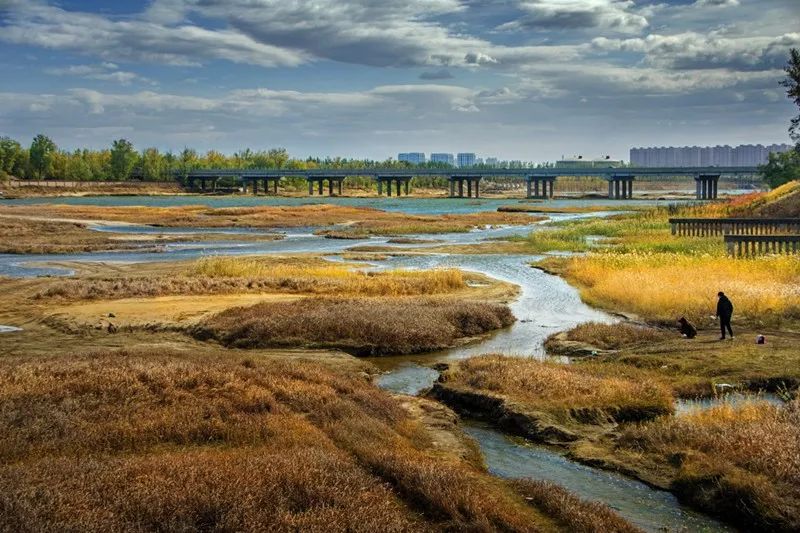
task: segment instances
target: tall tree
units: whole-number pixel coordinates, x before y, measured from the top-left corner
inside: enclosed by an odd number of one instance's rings
[[[8,137],[0,137],[0,174],[15,175],[15,171],[20,168],[20,163],[23,161],[22,150],[20,143]]]
[[[790,51],[790,57],[788,63],[785,68],[786,77],[781,83],[782,86],[786,87],[787,95],[795,104],[800,111],[800,50],[793,48]],[[797,143],[797,150],[800,151],[800,114],[791,119],[789,130],[790,137]]]
[[[132,143],[125,139],[113,140],[111,151],[110,171],[113,179],[120,181],[127,180],[130,176],[132,171],[138,160],[138,154],[134,149]]]
[[[31,145],[30,152],[30,164],[32,168],[37,175],[38,179],[42,179],[49,172],[53,159],[53,155],[57,149],[55,143],[48,137],[42,134],[38,134],[34,139]]]

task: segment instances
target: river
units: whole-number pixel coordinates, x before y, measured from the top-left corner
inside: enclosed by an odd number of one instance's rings
[[[436,353],[410,357],[388,357],[371,359],[384,373],[378,380],[379,386],[394,392],[416,394],[430,386],[439,374],[429,365],[485,353],[498,353],[517,356],[545,358],[543,342],[551,334],[587,321],[613,322],[614,317],[584,305],[575,289],[560,278],[529,267],[539,256],[511,255],[467,255],[434,253],[391,257],[376,264],[374,268],[425,268],[450,267],[477,272],[518,285],[521,291],[518,299],[510,305],[518,321],[512,326],[475,343]],[[724,526],[683,506],[670,494],[618,475],[577,464],[549,449],[509,438],[491,428],[466,423],[465,430],[479,443],[491,473],[503,477],[527,477],[552,481],[585,498],[604,502],[634,523],[648,531],[727,531]],[[223,234],[220,240],[163,245],[163,252],[114,252],[50,255],[0,255],[0,276],[71,275],[68,269],[46,264],[53,261],[128,262],[170,261],[190,259],[212,254],[230,255],[310,252],[335,254],[363,244],[392,246],[402,249],[405,245],[389,244],[387,237],[356,241],[327,239],[314,235],[309,227],[281,230],[284,240],[261,242],[236,241],[235,235],[253,231],[237,229],[160,228],[125,225],[94,228],[103,231],[168,234],[213,232]],[[337,199],[336,204],[365,205],[414,213],[461,212],[489,209],[514,202],[509,200],[456,201],[424,199],[381,200],[377,206],[374,199]],[[527,226],[491,228],[464,233],[410,236],[453,244],[472,244],[487,239],[513,235],[523,235],[536,230],[538,223]],[[89,203],[97,205],[143,205],[192,205],[195,197],[143,197],[146,202],[135,197],[48,199],[51,203]],[[218,207],[226,205],[291,205],[310,203],[308,199],[221,197],[197,197],[197,201]],[[557,220],[584,217],[605,216],[608,212],[576,215],[552,215]],[[568,205],[586,205],[586,202],[570,201]],[[32,199],[16,203],[34,203]]]

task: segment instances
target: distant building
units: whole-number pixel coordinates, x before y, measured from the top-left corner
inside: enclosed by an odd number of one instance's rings
[[[487,157],[485,160],[485,165],[491,167],[498,167],[500,164],[498,158],[494,157]]]
[[[476,163],[476,153],[457,153],[457,166],[461,168],[470,167],[474,166]]]
[[[639,167],[686,167],[709,166],[729,167],[746,166],[758,166],[766,163],[770,153],[779,153],[791,150],[793,146],[786,144],[774,144],[766,146],[760,144],[756,145],[740,145],[735,147],[727,146],[701,147],[695,146],[634,148],[630,149],[630,161],[632,166]]]
[[[590,159],[584,158],[581,156],[576,156],[571,158],[563,158],[555,163],[556,168],[615,168],[624,166],[624,162],[620,160],[614,160],[607,156],[599,158]]]
[[[413,164],[422,164],[426,162],[425,154],[420,152],[410,152],[406,153],[398,153],[398,161],[407,162]]]
[[[455,163],[455,159],[452,153],[430,153],[430,161],[433,163],[444,163],[453,166]]]

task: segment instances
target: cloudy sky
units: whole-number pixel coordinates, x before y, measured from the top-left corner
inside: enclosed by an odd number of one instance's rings
[[[90,0],[0,0],[0,133],[28,142],[38,132],[48,133],[63,148],[107,146],[113,138],[126,137],[139,147],[221,149],[285,147],[294,155],[386,158],[400,151],[473,151],[484,156],[540,161],[578,154],[627,158],[630,146],[787,142],[786,127],[793,110],[778,84],[790,47],[800,47],[800,0],[153,0],[149,2]]]

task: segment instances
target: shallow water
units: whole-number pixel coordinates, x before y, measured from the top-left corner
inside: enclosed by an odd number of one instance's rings
[[[372,207],[384,210],[416,214],[468,213],[488,211],[494,211],[500,206],[522,203],[552,207],[562,207],[588,205],[607,206],[612,209],[624,206],[663,205],[677,202],[673,200],[627,200],[623,201],[603,199],[580,200],[576,199],[557,199],[532,203],[516,199],[466,199],[405,197],[401,198],[371,197],[358,198],[344,197],[281,197],[237,195],[233,196],[204,196],[183,195],[179,196],[105,196],[34,198],[3,200],[0,205],[20,205],[53,204],[107,206],[147,206],[164,207],[198,205],[213,207],[291,206],[329,204],[358,207]],[[525,194],[520,190],[520,197]]]
[[[675,402],[675,414],[678,416],[689,414],[709,409],[716,406],[727,405],[734,407],[748,403],[759,402],[764,402],[778,406],[782,406],[786,404],[779,396],[773,393],[750,393],[732,392],[726,394],[708,398],[686,399],[677,399]]]
[[[7,333],[11,333],[21,331],[23,329],[18,327],[5,325],[0,325],[0,334]]]
[[[682,506],[673,495],[668,492],[654,489],[642,483],[614,473],[599,470],[573,462],[556,452],[541,446],[532,445],[519,439],[511,438],[478,423],[464,423],[464,430],[479,443],[490,473],[505,478],[528,478],[553,482],[588,500],[600,501],[614,509],[621,515],[646,531],[675,531],[708,532],[734,531],[715,520]]]

